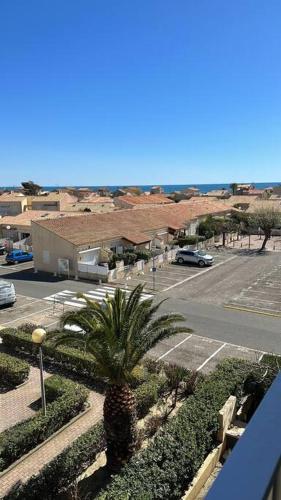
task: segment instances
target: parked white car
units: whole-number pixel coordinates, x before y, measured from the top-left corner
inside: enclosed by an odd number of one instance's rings
[[[212,265],[214,260],[212,256],[203,251],[199,250],[192,250],[184,248],[183,248],[176,253],[176,260],[179,264],[188,263],[193,263],[198,265],[201,267],[207,266],[211,266]]]
[[[10,282],[5,280],[0,279],[0,306],[3,305],[12,305],[15,303],[16,299],[16,294],[14,285]]]

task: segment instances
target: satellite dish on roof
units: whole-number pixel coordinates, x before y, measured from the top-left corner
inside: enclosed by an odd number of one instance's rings
[[[7,230],[10,230],[11,228],[10,224],[9,226],[8,224],[6,227]]]

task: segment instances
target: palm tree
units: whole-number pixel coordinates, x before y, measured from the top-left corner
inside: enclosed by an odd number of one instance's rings
[[[87,307],[77,312],[66,312],[62,318],[62,324],[73,324],[84,330],[85,334],[73,333],[66,333],[54,334],[55,344],[60,345],[65,344],[79,346],[94,356],[96,364],[96,373],[108,381],[104,404],[104,426],[107,443],[107,465],[112,470],[118,470],[122,464],[126,463],[135,451],[137,442],[136,413],[136,404],[134,395],[130,387],[130,382],[133,378],[133,370],[140,362],[144,355],[160,341],[182,332],[190,332],[191,330],[177,324],[185,319],[182,315],[170,313],[154,317],[163,302],[154,305],[152,299],[142,300],[143,285],[138,285],[127,298],[126,293],[117,288],[113,297],[109,297],[101,304],[89,300],[80,294],[86,301]]]

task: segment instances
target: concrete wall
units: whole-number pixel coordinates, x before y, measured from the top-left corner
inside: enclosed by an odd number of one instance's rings
[[[69,259],[69,265],[70,275],[74,277],[77,275],[77,266],[78,256],[76,248],[70,243],[44,228],[35,222],[32,222],[31,230],[34,259],[34,266],[36,270],[54,273],[58,273],[58,259]]]

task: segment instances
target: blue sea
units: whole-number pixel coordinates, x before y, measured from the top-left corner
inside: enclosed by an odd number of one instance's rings
[[[170,193],[175,191],[179,191],[186,188],[191,187],[195,187],[199,189],[201,193],[206,193],[212,190],[217,190],[225,188],[225,189],[229,189],[229,184],[192,184],[168,185],[164,185],[158,184],[163,188],[165,193]],[[250,182],[258,189],[263,189],[270,186],[276,186],[281,184],[281,182],[270,182],[256,183]],[[43,189],[47,191],[51,191],[59,189],[66,186],[43,186]],[[149,191],[153,185],[139,185],[138,187],[143,191]],[[94,191],[103,186],[90,186],[83,185],[79,186],[74,186],[75,188],[84,187],[90,188]],[[112,192],[119,188],[125,187],[123,184],[118,186],[105,186]],[[11,187],[4,187],[0,188],[1,189],[15,189],[15,186]]]

